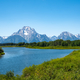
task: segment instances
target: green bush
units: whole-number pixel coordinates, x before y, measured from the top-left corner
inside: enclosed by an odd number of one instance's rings
[[[80,60],[80,51],[73,51],[72,53],[67,56],[63,58],[60,58],[45,62],[41,64],[36,66],[35,68],[31,67],[28,68],[27,66],[23,71],[24,78],[25,77],[27,78],[25,79],[38,80],[36,79],[41,80],[79,80],[80,78],[80,62],[79,64]],[[32,75],[33,73],[33,77]]]
[[[10,71],[6,73],[6,76],[9,77],[13,77],[14,76],[14,72],[12,71]]]
[[[3,49],[0,48],[0,53],[4,52]]]
[[[0,48],[0,55],[4,55],[5,54],[2,48]]]

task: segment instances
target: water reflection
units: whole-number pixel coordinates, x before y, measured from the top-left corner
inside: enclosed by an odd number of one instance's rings
[[[4,55],[0,55],[0,60],[3,56]]]

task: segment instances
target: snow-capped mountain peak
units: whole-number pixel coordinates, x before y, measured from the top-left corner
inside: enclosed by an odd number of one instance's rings
[[[61,36],[68,37],[66,36],[70,37],[75,36],[73,34],[66,31],[62,32],[59,36]]]
[[[27,30],[31,31],[35,31],[35,29],[28,26],[25,26],[22,28],[22,30],[26,30],[29,31]]]
[[[59,35],[67,35],[71,36],[72,34],[66,31],[63,32]]]
[[[77,37],[71,33],[70,33],[66,31],[62,32],[58,37],[58,39],[69,40],[77,40]]]
[[[18,30],[19,31],[12,34],[13,35],[18,35],[22,37],[28,42],[36,42],[45,41],[49,41],[50,39],[45,35],[41,35],[36,32],[35,29],[32,28],[28,26],[24,26],[22,29]]]
[[[20,28],[19,31],[12,34],[13,35],[19,35],[23,37],[23,36],[27,36],[33,34],[37,33],[36,32],[35,29],[32,28],[28,26],[24,26],[21,30]]]
[[[25,26],[21,29],[26,30],[30,30],[32,28],[28,26]]]

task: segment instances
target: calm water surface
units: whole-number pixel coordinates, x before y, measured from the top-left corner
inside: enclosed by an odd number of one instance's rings
[[[27,66],[28,67],[33,65],[33,64],[37,65],[43,63],[45,61],[51,60],[52,59],[59,58],[63,57],[67,55],[73,51],[73,49],[67,50],[66,49],[64,50],[50,49],[30,49],[23,47],[12,47],[14,48],[10,47],[7,47],[3,48],[3,49],[5,53],[5,55],[1,57],[0,58],[0,72],[1,74],[5,74],[6,72],[11,70],[12,71],[13,69],[15,76],[16,74],[21,75],[22,74],[22,70]]]

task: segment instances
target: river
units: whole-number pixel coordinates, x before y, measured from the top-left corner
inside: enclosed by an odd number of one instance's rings
[[[0,58],[0,72],[1,74],[5,74],[6,72],[12,70],[10,71],[14,71],[15,76],[16,74],[21,75],[22,74],[22,70],[27,66],[28,67],[33,65],[33,64],[37,65],[43,63],[44,61],[48,61],[52,59],[60,58],[65,56],[72,52],[74,49],[66,49],[62,50],[58,49],[31,49],[23,47],[6,47],[2,48],[4,51],[5,53],[6,54],[1,57]]]

